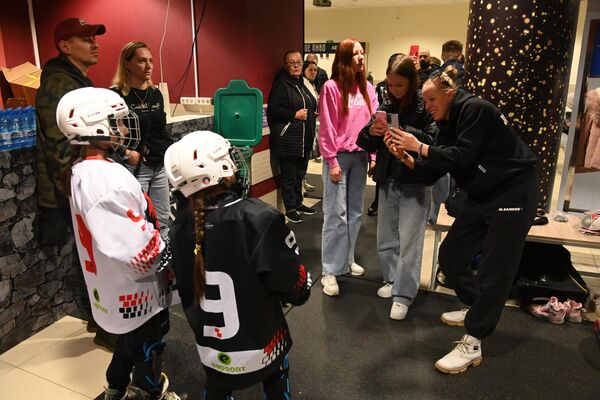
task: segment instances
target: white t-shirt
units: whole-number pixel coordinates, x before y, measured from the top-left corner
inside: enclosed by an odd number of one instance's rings
[[[158,231],[146,218],[148,203],[136,178],[120,164],[98,157],[88,157],[74,164],[72,171],[70,204],[77,248],[91,302],[94,319],[106,331],[117,334],[130,332],[144,323],[163,309],[158,302],[159,293],[165,287],[158,283],[156,272],[165,245]]]

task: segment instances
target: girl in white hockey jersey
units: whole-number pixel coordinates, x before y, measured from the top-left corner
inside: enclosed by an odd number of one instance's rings
[[[106,331],[119,335],[113,357],[106,373],[108,387],[105,392],[105,399],[180,399],[174,393],[166,391],[168,380],[162,372],[162,355],[165,345],[163,338],[169,328],[169,315],[166,303],[174,288],[165,265],[170,258],[168,247],[160,236],[151,202],[144,194],[137,180],[121,165],[107,158],[114,150],[123,150],[134,145],[139,138],[137,119],[119,95],[107,89],[83,88],[68,92],[57,105],[57,123],[69,143],[81,146],[81,158],[72,161],[63,174],[64,191],[70,194],[70,205],[78,253],[91,301],[94,319]],[[134,382],[129,387],[131,373]]]
[[[232,391],[263,382],[265,400],[290,400],[287,354],[292,344],[290,334],[281,306],[281,302],[299,305],[308,300],[311,284],[310,275],[301,263],[294,235],[285,224],[283,214],[257,199],[243,199],[236,187],[236,166],[231,154],[238,155],[237,162],[244,160],[232,149],[230,143],[216,133],[206,131],[190,133],[168,148],[165,157],[165,171],[173,186],[178,189],[177,218],[170,231],[175,272],[182,304],[190,325],[194,332],[200,358],[207,376],[204,400],[230,400]]]

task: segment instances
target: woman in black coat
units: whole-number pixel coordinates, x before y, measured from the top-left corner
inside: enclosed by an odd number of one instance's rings
[[[485,100],[478,98],[457,86],[457,70],[451,66],[433,76],[423,85],[423,96],[426,106],[440,129],[435,145],[424,143],[408,132],[394,129],[386,141],[390,151],[401,150],[396,156],[403,156],[404,150],[418,153],[416,172],[428,169],[441,174],[449,172],[459,187],[469,194],[464,209],[459,212],[439,251],[440,267],[460,300],[471,308],[441,314],[442,322],[452,326],[465,326],[466,333],[451,352],[436,362],[435,367],[442,372],[452,374],[464,372],[471,365],[477,366],[482,362],[481,341],[493,332],[499,320],[518,268],[526,236],[535,217],[538,182],[535,156],[517,134],[497,107]],[[476,277],[471,273],[470,262],[480,251],[482,255]]]
[[[280,186],[285,207],[285,215],[288,220],[294,223],[302,222],[301,214],[311,215],[316,214],[315,210],[303,204],[302,183],[305,177],[315,132],[317,100],[309,91],[304,84],[302,73],[302,59],[299,51],[290,51],[285,54],[283,67],[277,74],[270,93],[268,102],[267,115],[270,132],[270,151],[278,159],[280,171]]]

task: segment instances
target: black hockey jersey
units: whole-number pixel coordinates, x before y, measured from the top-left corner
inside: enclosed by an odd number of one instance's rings
[[[227,387],[238,389],[253,385],[261,381],[281,365],[282,359],[290,349],[292,342],[280,303],[303,304],[310,294],[310,278],[304,267],[300,263],[299,250],[293,233],[286,226],[283,216],[276,210],[257,199],[240,199],[230,194],[217,207],[206,210],[203,250],[206,274],[206,294],[199,305],[194,292],[194,219],[187,200],[180,196],[176,221],[170,232],[173,249],[175,271],[183,307],[190,325],[195,334],[199,354],[207,374]]]

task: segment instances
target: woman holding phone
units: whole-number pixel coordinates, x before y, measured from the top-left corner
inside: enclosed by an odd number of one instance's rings
[[[377,295],[383,298],[393,298],[390,314],[390,319],[401,320],[405,318],[409,307],[418,292],[424,236],[431,195],[431,179],[423,179],[411,171],[416,154],[405,153],[399,160],[390,153],[384,142],[384,136],[388,130],[386,113],[397,114],[399,124],[403,130],[410,132],[426,143],[433,143],[438,130],[433,119],[425,109],[422,97],[418,91],[418,73],[411,58],[400,54],[389,62],[386,74],[390,103],[377,111],[375,120],[364,127],[358,137],[357,144],[367,151],[377,151],[377,159],[373,179],[379,185],[379,201],[377,227],[377,248],[385,284],[377,291]]]
[[[455,374],[465,372],[470,365],[478,366],[482,360],[481,341],[495,330],[517,272],[525,239],[535,215],[538,183],[535,155],[518,136],[505,117],[496,106],[457,87],[458,72],[452,65],[442,72],[434,74],[423,86],[423,96],[428,110],[440,128],[435,145],[424,142],[415,135],[396,129],[385,141],[396,157],[403,157],[404,151],[417,152],[420,160],[414,172],[429,170],[440,175],[449,172],[456,182],[469,195],[464,210],[459,212],[440,248],[439,261],[441,269],[460,300],[471,308],[441,314],[441,321],[448,325],[466,327],[466,332],[453,350],[436,362],[435,367],[443,373]],[[470,262],[480,251],[482,255],[476,277],[471,273]]]

